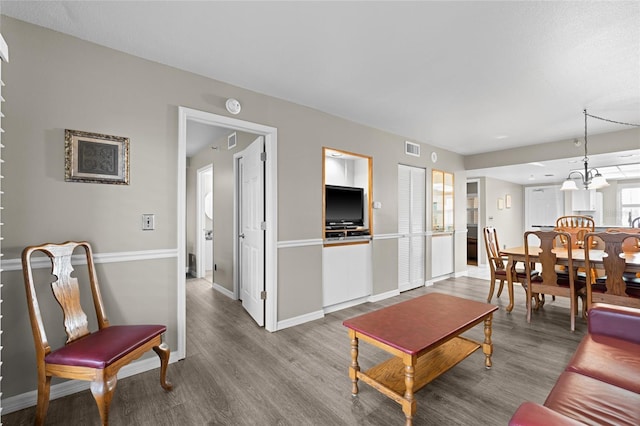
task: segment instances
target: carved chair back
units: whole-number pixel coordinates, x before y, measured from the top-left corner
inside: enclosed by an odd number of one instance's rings
[[[634,279],[635,274],[626,274],[627,269],[625,253],[633,254],[635,250],[627,250],[627,247],[632,247],[638,240],[638,232],[617,232],[613,229],[608,232],[590,233],[585,236],[585,262],[588,268],[604,268],[604,275],[597,282],[590,278],[587,283],[587,308],[590,308],[592,303],[598,302],[616,304],[625,306],[640,307],[640,289],[629,289],[629,281]],[[590,242],[598,238],[604,245],[604,254],[602,259],[594,259]],[[604,281],[604,291],[596,291],[598,286]]]
[[[493,227],[485,227],[483,230],[484,239],[486,252],[491,270],[495,272],[495,270],[505,269],[504,261],[500,254],[498,238],[496,229]]]
[[[570,298],[570,305],[571,317],[570,322],[572,332],[575,328],[575,317],[577,309],[577,294],[575,288],[572,249],[572,236],[567,232],[552,230],[554,231],[529,231],[524,233],[525,259],[525,266],[528,276],[531,272],[532,264],[535,260],[531,258],[530,236],[536,236],[539,240],[539,251],[537,261],[541,267],[538,277],[533,277],[526,283],[528,304],[527,309],[527,318],[530,323],[532,307],[531,303],[532,297],[535,293],[566,297]],[[566,246],[567,254],[567,274],[559,275],[556,268],[557,262],[557,256],[554,250],[556,241],[560,236],[567,242]]]
[[[90,334],[88,318],[80,303],[80,290],[78,280],[73,274],[74,270],[71,261],[73,253],[76,248],[83,248],[88,269],[89,281],[99,328],[101,329],[110,326],[105,313],[95,273],[92,253],[90,245],[85,242],[66,242],[61,244],[45,244],[26,248],[22,253],[24,279],[27,295],[28,307],[36,346],[40,346],[43,353],[48,354],[51,350],[47,341],[46,333],[40,310],[36,288],[33,275],[32,254],[36,252],[41,252],[47,255],[51,262],[51,271],[55,280],[50,284],[53,295],[63,311],[63,321],[67,337],[66,344]]]

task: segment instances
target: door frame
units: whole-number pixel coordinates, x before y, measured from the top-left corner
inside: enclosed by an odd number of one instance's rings
[[[196,190],[196,250],[196,274],[197,278],[204,278],[206,271],[206,261],[205,257],[206,253],[205,246],[204,225],[205,221],[205,213],[204,198],[206,194],[204,190],[205,186],[203,180],[208,171],[213,172],[213,163],[210,163],[197,169]]]
[[[265,164],[265,220],[266,224],[265,247],[265,289],[267,293],[267,298],[265,302],[265,329],[269,331],[277,331],[277,224],[277,128],[185,107],[178,106],[178,154],[177,207],[177,244],[178,248],[177,271],[177,296],[178,344],[177,351],[179,359],[185,358],[186,350],[186,276],[185,272],[186,258],[186,156],[187,122],[192,121],[261,135],[265,136],[265,150],[267,157]]]

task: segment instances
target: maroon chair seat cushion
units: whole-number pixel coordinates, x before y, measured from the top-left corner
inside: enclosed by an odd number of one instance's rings
[[[586,424],[597,425],[636,426],[640,415],[640,394],[595,379],[581,374],[567,371],[561,375],[545,401],[544,405],[552,410]]]
[[[148,342],[166,331],[166,325],[125,325],[123,326],[111,326],[95,332],[80,339],[70,343],[52,352],[45,357],[45,363],[55,364],[103,369],[116,361],[126,354]]]
[[[516,277],[520,279],[525,278],[527,277],[526,272],[525,270],[520,268],[516,268]],[[503,276],[506,280],[507,274],[507,273],[505,269],[496,269],[495,274],[497,276]],[[532,270],[531,272],[531,276],[535,276],[538,275],[538,271]]]
[[[640,344],[609,336],[588,334],[581,342],[568,365],[566,370],[584,375],[631,391],[640,394]]]
[[[626,283],[626,287],[625,291],[627,295],[631,297],[640,298],[640,279],[635,276],[623,275],[623,279]],[[592,285],[592,291],[599,293],[606,293],[606,276],[598,278],[595,284]]]

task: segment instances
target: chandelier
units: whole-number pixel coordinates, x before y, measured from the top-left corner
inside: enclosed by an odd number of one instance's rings
[[[583,110],[585,121],[584,150],[584,156],[583,160],[584,168],[584,172],[575,170],[570,172],[567,178],[560,189],[564,191],[579,190],[576,181],[571,178],[574,175],[579,175],[581,179],[581,183],[585,190],[594,189],[599,189],[610,185],[609,184],[604,176],[595,168],[589,168],[587,131],[587,117],[590,117],[619,124],[634,126],[639,126],[635,124],[617,122],[588,114],[586,109]]]

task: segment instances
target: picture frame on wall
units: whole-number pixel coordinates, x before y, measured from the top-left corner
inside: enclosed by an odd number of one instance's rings
[[[129,185],[129,138],[75,130],[65,129],[65,181],[76,182]]]
[[[506,194],[505,197],[505,208],[510,209],[512,201],[511,196],[510,194]]]
[[[503,198],[498,198],[497,200],[498,208],[499,210],[503,210],[505,205],[504,200]]]

